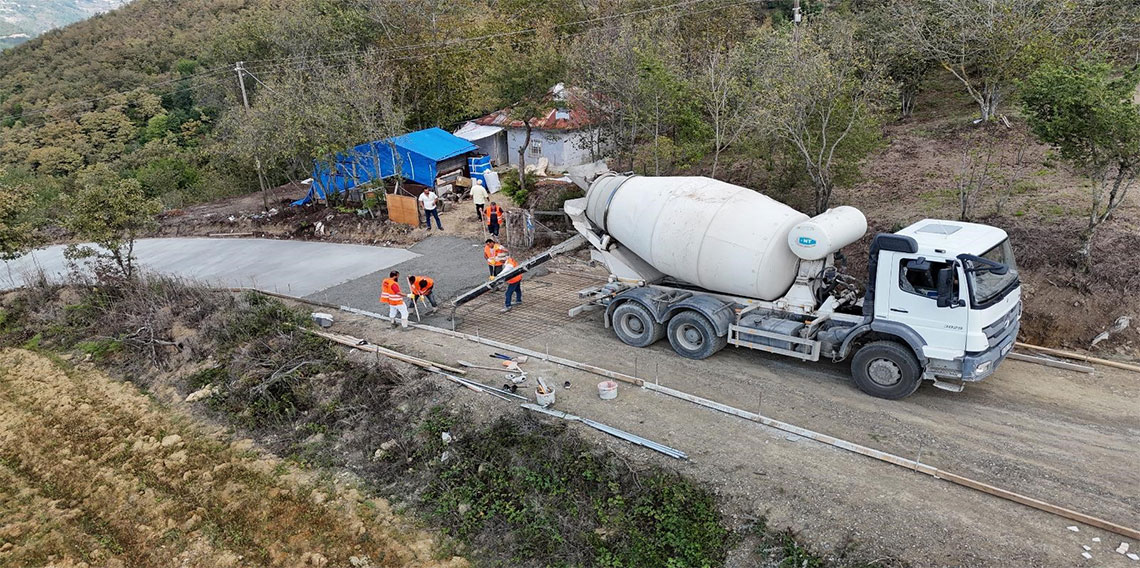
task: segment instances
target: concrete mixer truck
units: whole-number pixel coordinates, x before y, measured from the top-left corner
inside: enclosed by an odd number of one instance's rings
[[[578,232],[592,246],[592,258],[610,269],[607,284],[579,292],[586,302],[571,312],[604,308],[604,322],[625,344],[643,348],[665,338],[679,355],[693,359],[708,358],[729,344],[809,361],[849,361],[856,386],[870,395],[893,400],[911,395],[925,379],[940,388],[956,392],[992,374],[1013,346],[1021,320],[1020,284],[1012,249],[1005,231],[981,224],[925,219],[892,234],[882,233],[871,239],[867,282],[861,284],[844,272],[845,261],[840,249],[861,239],[868,229],[864,214],[852,207],[836,207],[812,218],[750,189],[703,177],[648,177],[605,173],[590,182],[586,197],[567,201],[564,209]]]

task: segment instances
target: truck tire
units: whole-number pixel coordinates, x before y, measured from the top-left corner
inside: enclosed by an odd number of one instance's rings
[[[855,354],[851,363],[851,373],[858,388],[864,392],[875,397],[894,400],[904,398],[914,393],[920,385],[922,372],[919,362],[909,347],[893,341],[876,341],[862,346]]]
[[[615,309],[612,318],[613,326],[615,333],[621,341],[631,346],[638,347],[648,347],[665,336],[665,326],[657,322],[645,307],[633,301],[626,301]]]
[[[727,344],[727,336],[718,336],[714,328],[707,318],[693,310],[685,310],[673,317],[668,323],[667,334],[670,344],[677,353],[686,358],[699,360],[707,358],[719,351]]]

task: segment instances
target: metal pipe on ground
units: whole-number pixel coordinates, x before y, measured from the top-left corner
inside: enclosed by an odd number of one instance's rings
[[[685,459],[689,458],[684,452],[625,431],[588,419],[564,412],[551,410],[535,404],[528,403],[520,405],[524,408],[569,421],[576,421],[603,432],[611,435],[651,449],[677,459]]]

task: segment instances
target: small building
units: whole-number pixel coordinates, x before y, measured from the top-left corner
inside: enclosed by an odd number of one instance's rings
[[[476,145],[480,153],[489,157],[493,166],[505,165],[511,163],[508,155],[507,134],[503,127],[482,125],[469,121],[453,134],[458,137],[465,139]]]
[[[550,89],[547,98],[549,106],[541,117],[531,120],[532,132],[529,146],[524,153],[525,165],[538,163],[539,159],[545,157],[552,169],[563,171],[570,167],[595,161],[603,149],[599,147],[599,131],[586,103],[587,92],[582,89],[566,87],[560,83]],[[480,149],[495,159],[496,152],[506,154],[499,162],[519,165],[519,149],[526,140],[526,129],[522,121],[511,117],[511,108],[504,108],[470,122],[459,130],[466,131],[468,140],[476,141],[468,136],[481,135]],[[477,127],[488,127],[501,129],[496,131]]]

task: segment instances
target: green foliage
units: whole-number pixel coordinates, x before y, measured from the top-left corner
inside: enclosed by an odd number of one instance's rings
[[[1082,62],[1076,65],[1045,65],[1028,77],[1023,86],[1022,103],[1031,129],[1036,136],[1059,150],[1061,158],[1083,170],[1099,170],[1115,162],[1122,161],[1128,166],[1140,161],[1140,108],[1133,99],[1140,73],[1135,69],[1119,77],[1107,63]]]
[[[77,176],[78,189],[64,200],[69,215],[64,219],[64,226],[82,240],[93,242],[98,249],[85,245],[69,245],[65,255],[72,260],[93,259],[98,270],[104,268],[116,271],[118,275],[129,279],[134,276],[133,249],[135,238],[156,225],[155,217],[161,210],[161,203],[145,197],[140,183],[133,179],[122,179],[109,167],[103,164],[87,168]]]
[[[850,183],[858,174],[858,166],[880,143],[879,119],[887,96],[892,90],[882,67],[870,58],[865,45],[859,43],[851,26],[839,19],[819,17],[814,26],[797,33],[790,29],[760,35],[751,48],[756,71],[755,86],[765,94],[757,99],[758,119],[776,138],[784,141],[798,157],[813,186],[815,214],[821,213],[829,207],[831,194],[836,184]]]
[[[1035,135],[1058,150],[1062,159],[1068,162],[1092,181],[1088,220],[1078,254],[1088,264],[1093,233],[1100,224],[1109,218],[1124,200],[1140,171],[1140,106],[1134,98],[1140,78],[1140,69],[1134,68],[1122,75],[1117,75],[1109,64],[1096,62],[1081,62],[1075,65],[1044,65],[1030,76],[1023,85],[1022,102],[1031,129]]]
[[[33,202],[31,189],[25,185],[8,182],[9,177],[5,169],[0,168],[0,260],[10,260],[21,255],[36,243],[34,228],[29,219],[29,209]]]
[[[524,173],[525,185],[520,188],[518,176],[510,175],[503,177],[500,191],[514,202],[517,206],[526,206],[530,192],[534,190],[537,182],[537,175],[532,172],[530,173]]]
[[[149,198],[180,194],[186,190],[194,187],[199,183],[200,175],[198,169],[184,160],[176,157],[167,157],[155,160],[140,168],[135,174],[135,178],[140,182],[145,195]]]
[[[434,478],[424,497],[433,515],[452,535],[469,543],[501,538],[505,527],[512,535],[513,565],[558,559],[556,565],[588,565],[612,567],[709,567],[722,565],[732,536],[723,525],[713,496],[680,476],[657,470],[635,477],[615,457],[595,454],[579,438],[567,435],[562,427],[500,418],[485,430],[447,447],[447,461],[433,460]],[[428,430],[428,444],[437,443],[442,426]]]
[[[123,341],[113,338],[103,338],[99,339],[79,342],[75,347],[81,352],[90,355],[93,359],[100,360],[120,351],[123,347]]]

